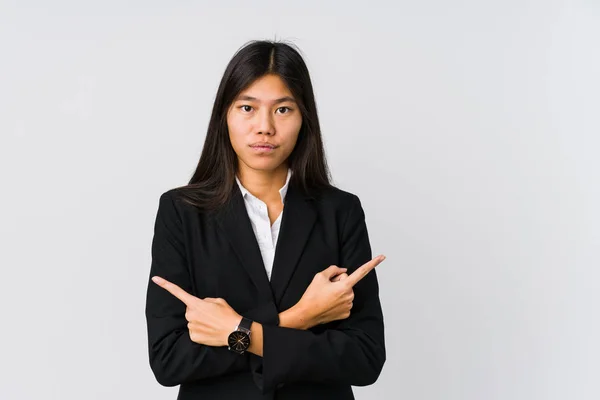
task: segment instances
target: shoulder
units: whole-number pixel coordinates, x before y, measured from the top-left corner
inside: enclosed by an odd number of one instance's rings
[[[181,194],[181,190],[178,188],[171,188],[161,193],[159,197],[159,206],[173,206],[176,202],[179,203],[182,197]]]
[[[337,205],[345,206],[349,206],[355,203],[360,201],[359,197],[354,193],[340,188],[335,186],[331,186],[321,190],[317,196],[316,196],[318,201],[325,202],[333,203]]]
[[[314,199],[319,208],[329,212],[333,212],[337,215],[342,218],[345,216],[356,213],[363,214],[361,202],[359,196],[352,192],[333,186],[328,187],[328,188],[320,190]]]
[[[190,204],[185,201],[186,197],[185,190],[181,187],[177,187],[175,188],[171,188],[161,193],[158,200],[158,207],[160,211],[171,214],[175,216],[179,216],[183,213],[192,208]]]

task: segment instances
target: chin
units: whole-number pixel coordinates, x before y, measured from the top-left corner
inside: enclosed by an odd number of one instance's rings
[[[260,160],[245,160],[243,161],[246,166],[254,170],[263,171],[272,171],[276,169],[281,166],[282,162],[270,159],[266,159]]]

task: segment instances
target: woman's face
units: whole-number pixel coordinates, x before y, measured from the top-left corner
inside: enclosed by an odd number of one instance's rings
[[[291,93],[281,78],[275,75],[265,75],[255,81],[246,89],[241,92],[234,100],[227,114],[227,122],[230,140],[234,150],[238,157],[240,168],[247,168],[263,171],[273,171],[285,163],[295,146],[302,123],[302,117],[297,105]]]

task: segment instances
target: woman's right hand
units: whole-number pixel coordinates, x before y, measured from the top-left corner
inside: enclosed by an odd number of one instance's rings
[[[280,315],[280,326],[294,327],[307,329],[313,326],[337,320],[345,319],[349,317],[352,309],[354,297],[353,286],[384,260],[385,256],[381,255],[374,258],[360,267],[350,275],[346,275],[346,269],[333,265],[316,274],[300,300],[295,306]]]

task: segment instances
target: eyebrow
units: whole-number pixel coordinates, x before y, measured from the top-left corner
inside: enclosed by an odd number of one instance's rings
[[[295,102],[294,98],[293,98],[289,96],[287,96],[280,98],[273,101],[274,104],[278,104],[287,101],[296,103]],[[258,99],[254,97],[246,95],[241,95],[235,100],[238,101],[243,101],[241,100],[250,101],[258,101]]]

